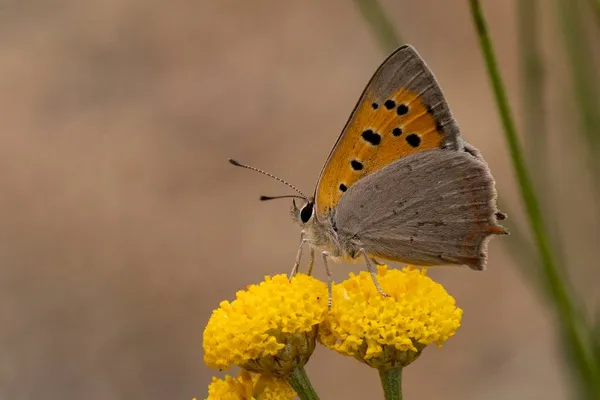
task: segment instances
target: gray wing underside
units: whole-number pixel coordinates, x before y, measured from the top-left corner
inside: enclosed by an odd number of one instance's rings
[[[351,255],[362,248],[371,256],[423,266],[450,264],[463,264],[480,270],[485,268],[487,242],[490,235],[506,233],[496,220],[497,210],[495,202],[496,196],[493,180],[485,163],[470,153],[436,149],[413,154],[397,161],[355,183],[342,197],[336,209],[335,219],[339,240],[343,248]]]

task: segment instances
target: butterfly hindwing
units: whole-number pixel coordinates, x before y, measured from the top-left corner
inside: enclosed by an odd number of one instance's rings
[[[354,252],[363,247],[371,257],[423,266],[446,264],[463,264],[477,270],[485,269],[489,236],[507,233],[498,223],[494,182],[486,163],[466,152],[449,151],[433,149],[429,151],[414,153],[391,164],[355,183],[341,199],[336,208],[335,223],[339,240]]]
[[[326,215],[336,206],[344,192],[355,182],[401,158],[419,151],[437,148],[460,149],[459,129],[449,110],[441,90],[430,70],[412,46],[406,45],[399,48],[383,62],[370,81],[358,102],[330,155],[321,173],[315,193],[315,200],[317,216],[322,217]]]

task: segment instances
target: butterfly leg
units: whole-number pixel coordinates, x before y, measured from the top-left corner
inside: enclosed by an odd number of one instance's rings
[[[312,275],[312,271],[314,266],[315,258],[315,251],[313,247],[311,247],[310,250],[310,256],[309,261],[307,274],[310,276]]]
[[[384,292],[379,283],[376,276],[376,272],[371,263],[371,261],[368,256],[365,250],[364,249],[360,249],[360,251],[364,256],[367,268],[372,278],[375,285],[375,286],[382,296],[383,294],[384,298],[389,296],[388,294]]]
[[[328,292],[328,307],[329,311],[331,309],[332,301],[332,282],[333,284],[331,270],[329,269],[328,262],[328,258],[331,254],[327,251],[323,251],[322,254],[324,264],[327,276],[328,276],[327,284]]]
[[[299,267],[302,255],[303,249],[304,244],[310,240],[306,238],[305,237],[303,232],[301,235],[301,239],[293,268],[291,272],[290,271],[289,279],[291,280],[298,272]],[[312,271],[312,265],[309,265],[309,276]],[[313,263],[314,261],[314,251],[312,255]],[[312,252],[312,247],[311,250]]]

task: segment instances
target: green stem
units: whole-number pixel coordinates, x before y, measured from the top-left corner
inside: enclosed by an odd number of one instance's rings
[[[389,53],[400,45],[402,41],[399,35],[394,28],[394,26],[389,19],[379,2],[375,0],[355,0],[364,18],[368,23],[373,31],[384,53]]]
[[[561,242],[554,232],[560,232],[556,214],[551,212],[552,199],[551,186],[548,182],[548,135],[545,117],[545,95],[546,72],[542,60],[542,54],[539,37],[540,27],[540,0],[518,0],[518,23],[521,76],[522,94],[524,102],[522,117],[525,123],[524,138],[528,164],[531,170],[531,175],[537,190],[541,195],[541,207],[549,225],[550,240],[554,249],[554,254],[559,265],[563,265],[564,251],[560,246]],[[519,262],[523,268],[534,268],[540,264],[536,261],[531,264],[532,256]],[[514,244],[522,239],[514,235],[511,239]],[[513,235],[513,228],[508,231]]]
[[[305,370],[303,367],[297,367],[287,379],[288,382],[297,394],[301,400],[318,400],[319,398],[311,383]]]
[[[508,102],[484,16],[478,0],[469,0],[472,15],[477,31],[481,48],[485,61],[501,119],[518,183],[540,259],[544,278],[544,288],[548,297],[552,300],[555,305],[563,332],[564,338],[568,341],[572,358],[576,363],[583,379],[588,385],[589,390],[600,398],[600,372],[599,367],[590,350],[590,338],[586,333],[586,329],[575,307],[565,284],[565,280],[561,275],[551,248],[537,197],[527,170]]]
[[[585,29],[580,0],[557,0],[557,12],[561,19],[563,31],[565,49],[568,53],[572,78],[578,102],[578,109],[583,126],[582,130],[588,137],[593,146],[600,145],[600,115],[598,115],[597,80],[597,72],[592,61],[592,47]]]
[[[597,23],[600,28],[600,0],[589,0],[591,1],[591,5],[594,11]]]
[[[402,386],[401,382],[402,378],[402,367],[397,367],[389,369],[383,370],[379,370],[379,374],[383,389],[384,395],[385,400],[400,400],[403,398],[402,393]]]
[[[600,151],[600,118],[599,99],[597,92],[600,88],[597,72],[593,60],[593,49],[585,29],[584,19],[582,15],[580,0],[556,0],[556,12],[562,23],[562,30],[565,50],[567,54],[576,102],[576,109],[579,114],[580,132],[587,142],[589,151],[588,160],[595,176],[600,175],[600,161],[597,156]],[[593,179],[596,198],[600,201],[600,183],[599,179]],[[600,0],[596,0],[596,4],[600,4]]]
[[[539,186],[543,194],[547,189],[546,180],[546,159],[547,131],[544,116],[544,91],[545,71],[542,65],[538,34],[539,30],[539,8],[538,0],[518,0],[518,20],[520,44],[521,79],[523,90],[522,95],[524,99],[524,109],[523,118],[525,122],[525,146],[528,151],[528,157],[531,161],[532,175],[540,182]]]

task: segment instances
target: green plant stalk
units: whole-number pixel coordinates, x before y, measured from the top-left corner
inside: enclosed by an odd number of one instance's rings
[[[592,334],[592,336],[594,343],[593,342],[594,349],[597,359],[600,359],[600,309],[596,310]]]
[[[537,198],[527,170],[508,102],[487,28],[486,22],[478,0],[469,0],[470,8],[493,89],[513,164],[520,190],[541,262],[544,279],[544,288],[548,297],[553,300],[557,310],[564,336],[569,342],[572,348],[572,357],[580,371],[589,391],[600,399],[600,368],[590,349],[589,339],[584,326],[568,292],[563,277],[561,277],[552,252]]]
[[[293,372],[288,376],[287,381],[297,394],[301,400],[319,400],[318,396],[312,385],[304,368],[305,367],[299,367],[295,368]]]
[[[403,398],[402,391],[402,386],[401,382],[402,378],[402,367],[397,367],[389,369],[380,369],[379,374],[383,389],[384,393],[384,400],[400,400]]]
[[[598,24],[598,27],[600,27],[600,0],[590,0],[590,4],[594,12],[597,24]]]
[[[355,0],[356,3],[360,10],[363,17],[369,24],[377,39],[377,40],[383,51],[386,55],[399,46],[402,40],[380,4],[377,0]]]
[[[589,41],[585,32],[578,0],[557,0],[557,13],[561,18],[566,51],[571,63],[571,70],[583,126],[583,133],[587,135],[590,142],[595,147],[600,145],[600,115],[598,111],[597,81],[595,68],[589,57],[591,53]]]
[[[548,183],[548,172],[549,165],[547,157],[549,150],[547,145],[548,133],[545,117],[545,92],[546,72],[543,65],[539,39],[540,26],[539,21],[540,12],[539,8],[540,0],[518,0],[518,28],[522,87],[525,89],[521,92],[524,99],[524,111],[522,117],[525,122],[525,148],[533,180],[537,190],[541,195],[541,207],[548,219],[550,239],[554,249],[554,254],[559,264],[563,266],[564,252],[556,233],[560,232],[555,214],[550,212],[551,208],[550,199],[554,198],[551,192],[552,185]],[[522,267],[528,264],[524,261]],[[516,242],[521,238],[515,238]]]
[[[545,173],[547,161],[545,157],[547,153],[547,133],[544,115],[544,92],[545,71],[542,65],[538,39],[539,23],[538,19],[539,13],[538,0],[518,0],[518,25],[520,50],[521,73],[523,85],[524,111],[523,118],[525,122],[525,145],[532,170],[532,176],[542,183],[538,186],[543,193],[547,190],[546,177]]]
[[[600,100],[597,94],[600,89],[600,83],[597,77],[597,72],[589,55],[592,53],[588,38],[585,32],[578,0],[556,0],[556,12],[561,18],[565,49],[569,57],[571,76],[573,83],[580,123],[580,132],[588,144],[590,163],[596,177],[600,174],[600,160],[597,156],[600,152]],[[597,199],[600,199],[600,180],[593,178]],[[599,8],[600,0],[596,0]]]

